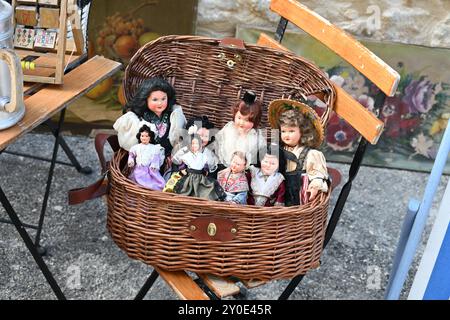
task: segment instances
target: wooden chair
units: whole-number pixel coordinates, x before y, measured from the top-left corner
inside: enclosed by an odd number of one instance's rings
[[[381,89],[375,101],[375,108],[379,109],[383,106],[386,96],[394,95],[400,78],[399,74],[353,38],[304,6],[293,0],[272,0],[270,8],[281,16],[274,40],[263,33],[259,39],[258,44],[281,50],[287,50],[281,43],[287,24],[290,21],[313,36],[355,67],[359,71]],[[323,247],[328,244],[336,227],[355,178],[361,165],[368,143],[376,144],[384,128],[384,124],[376,116],[366,109],[341,88],[336,87],[337,98],[334,107],[334,111],[360,133],[362,137],[350,167],[348,181],[344,184],[327,225]],[[135,298],[142,299],[160,275],[181,299],[189,299],[200,300],[212,298],[220,299],[230,295],[242,294],[241,288],[235,284],[240,279],[230,278],[226,279],[204,274],[198,274],[198,278],[194,280],[186,271],[179,271],[173,272],[156,267]],[[282,294],[278,299],[288,299],[305,274],[301,274],[292,279]],[[118,149],[117,136],[108,137],[105,135],[96,137],[96,143],[99,147],[101,155],[104,142],[107,138],[114,151]],[[260,281],[241,281],[243,285],[249,289],[264,283]],[[73,204],[82,202],[74,199]],[[92,185],[93,190],[99,187]],[[107,169],[104,163],[103,170]]]
[[[375,105],[376,110],[383,106],[386,96],[394,96],[400,79],[399,74],[356,40],[346,33],[295,0],[271,0],[270,9],[281,16],[274,39],[262,33],[257,44],[283,50],[287,50],[281,43],[288,23],[291,22],[321,42],[353,66],[381,90],[376,98]],[[350,167],[348,180],[343,187],[341,191],[327,226],[324,247],[328,244],[336,227],[355,178],[361,165],[368,143],[376,144],[383,131],[384,123],[341,88],[336,86],[337,97],[334,110],[338,115],[360,133],[362,137]],[[156,268],[137,296],[137,299],[143,298],[159,274],[178,295],[182,299],[193,299],[222,298],[226,296],[239,294],[240,288],[234,283],[234,279],[223,279],[208,275],[202,275],[195,281],[186,272],[170,272]],[[300,275],[291,280],[279,299],[288,299],[305,275]],[[263,283],[250,281],[243,284],[248,288],[252,288]],[[205,284],[199,287],[198,282]]]
[[[392,68],[352,37],[306,7],[295,0],[271,0],[270,9],[281,16],[274,39],[265,34],[261,34],[257,44],[286,50],[281,44],[288,22],[291,22],[315,38],[348,62],[381,90],[375,100],[375,111],[383,107],[386,96],[393,96],[396,92],[401,76]],[[362,137],[350,167],[348,180],[343,187],[341,191],[328,224],[325,237],[324,248],[328,244],[336,227],[352,186],[352,182],[356,177],[362,162],[368,143],[376,144],[383,131],[384,123],[369,111],[339,86],[335,86],[337,97],[334,110],[338,115],[360,133]],[[287,300],[304,276],[300,275],[293,279],[279,298]]]

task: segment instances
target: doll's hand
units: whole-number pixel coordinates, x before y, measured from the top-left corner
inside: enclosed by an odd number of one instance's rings
[[[314,200],[317,195],[319,190],[317,189],[311,189],[310,193],[309,200],[310,201]]]
[[[134,166],[134,162],[130,161],[129,163],[128,161],[128,165],[130,168]]]

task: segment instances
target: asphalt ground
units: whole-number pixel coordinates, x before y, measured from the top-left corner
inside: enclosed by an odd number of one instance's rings
[[[429,174],[364,166],[360,169],[332,240],[322,254],[322,266],[308,273],[289,299],[295,300],[383,300],[395,250],[409,199],[422,197]],[[92,167],[93,173],[89,175],[80,174],[72,166],[56,165],[41,243],[48,250],[44,259],[68,299],[80,300],[133,299],[151,272],[152,267],[131,259],[114,244],[106,228],[106,206],[102,199],[93,200],[80,205],[68,206],[66,193],[69,189],[86,186],[99,178],[100,168],[94,148],[93,139],[83,136],[70,136],[66,139],[82,165]],[[3,222],[0,226],[0,299],[39,300],[56,299],[54,295],[14,227]],[[23,222],[37,224],[43,198],[49,163],[24,157],[2,153],[0,157],[0,178],[2,188]],[[50,158],[53,148],[53,136],[40,133],[31,133],[6,149]],[[250,300],[277,299],[287,284],[287,280],[272,282],[247,291],[246,298]],[[175,294],[160,277],[144,299],[156,300],[177,299]],[[435,198],[424,234],[428,235],[449,177],[444,177]],[[424,236],[400,299],[405,299],[426,241]],[[330,163],[331,167],[340,169],[346,182],[349,165]],[[333,207],[343,184],[333,192],[330,208]],[[68,162],[67,158],[61,150],[57,159]],[[6,211],[0,206],[0,218],[7,219]],[[30,234],[34,236],[34,230],[29,229]]]

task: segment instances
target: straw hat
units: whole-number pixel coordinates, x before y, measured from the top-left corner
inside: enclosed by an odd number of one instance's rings
[[[269,105],[268,116],[271,127],[279,129],[279,119],[281,115],[284,111],[296,109],[305,116],[305,118],[311,121],[317,133],[315,136],[315,140],[312,144],[312,148],[318,148],[322,143],[324,139],[324,129],[321,122],[321,118],[317,114],[311,107],[305,104],[298,101],[287,99],[278,99],[270,102]]]

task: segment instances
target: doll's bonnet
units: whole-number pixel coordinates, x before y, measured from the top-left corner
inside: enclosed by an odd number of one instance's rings
[[[322,143],[324,139],[324,129],[322,125],[320,117],[317,114],[311,107],[305,104],[298,101],[287,99],[277,99],[270,102],[269,105],[268,114],[269,122],[272,128],[279,129],[279,119],[281,115],[284,111],[295,109],[299,110],[299,112],[303,114],[305,118],[310,121],[317,132],[317,135],[315,135],[315,139],[312,144],[312,147],[319,148]]]

